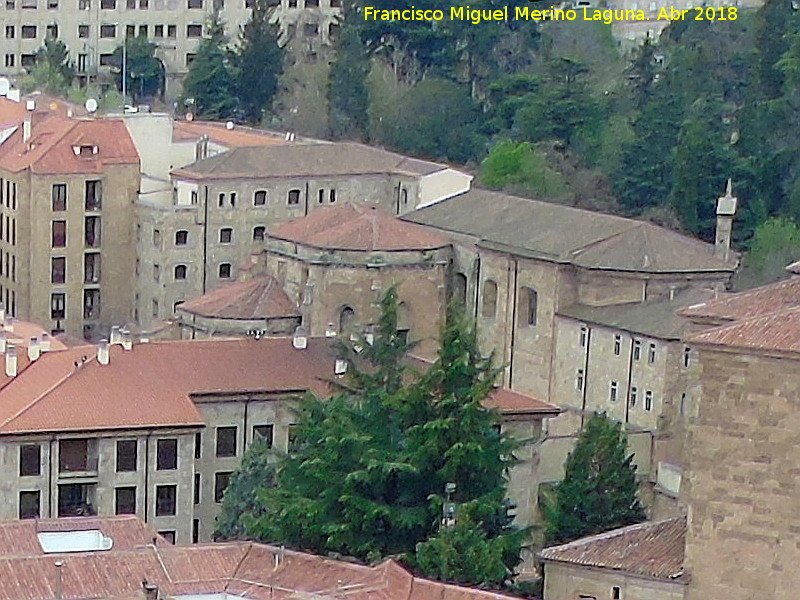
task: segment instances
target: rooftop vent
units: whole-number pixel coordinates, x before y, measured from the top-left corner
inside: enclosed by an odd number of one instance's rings
[[[294,349],[303,349],[307,348],[308,339],[306,330],[302,326],[298,326],[295,330],[292,341]]]

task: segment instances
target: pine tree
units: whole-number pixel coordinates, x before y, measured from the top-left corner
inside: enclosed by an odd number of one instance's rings
[[[214,119],[225,119],[235,116],[238,105],[236,82],[231,61],[232,56],[227,47],[228,41],[224,32],[224,26],[217,11],[210,16],[206,26],[207,35],[201,42],[195,57],[184,80],[184,100],[193,99],[194,113],[200,117]]]
[[[282,72],[285,52],[279,41],[279,28],[274,19],[274,11],[271,0],[254,0],[251,18],[242,29],[239,47],[236,54],[236,88],[241,108],[247,121],[253,123],[261,123],[264,111],[269,109],[278,88],[278,79]]]
[[[335,43],[336,57],[331,66],[328,91],[330,125],[332,135],[336,138],[365,138],[368,130],[368,115],[369,99],[367,79],[370,69],[370,58],[366,46],[362,41],[359,33],[357,8],[353,2],[348,2],[343,6],[344,13],[339,36]]]
[[[67,47],[62,41],[48,37],[41,48],[35,53],[36,63],[32,73],[32,77],[37,86],[41,87],[46,93],[64,95],[69,88],[75,75],[75,67],[70,61]]]
[[[559,544],[585,536],[636,523],[645,520],[645,513],[638,499],[638,486],[635,475],[636,467],[632,462],[633,456],[628,454],[626,437],[620,424],[611,420],[603,414],[595,414],[590,418],[565,464],[565,474],[563,480],[556,486],[553,500],[543,503],[547,525],[546,537],[549,544]]]

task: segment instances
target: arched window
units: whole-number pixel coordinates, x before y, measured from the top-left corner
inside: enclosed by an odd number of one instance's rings
[[[522,287],[519,291],[519,322],[520,326],[536,326],[538,318],[538,294],[533,288],[527,287]]]
[[[175,266],[174,271],[174,280],[185,280],[187,277],[187,266],[182,264]]]
[[[355,310],[349,306],[345,306],[340,310],[339,321],[339,333],[348,335],[353,332],[355,325]]]
[[[496,317],[497,299],[497,284],[492,280],[488,279],[484,281],[482,304],[482,311],[481,313],[483,317],[492,318]]]
[[[263,226],[257,226],[253,228],[253,241],[264,241],[265,237],[266,228]]]
[[[266,190],[257,190],[254,195],[254,206],[265,206],[267,202],[268,195]]]
[[[466,306],[467,288],[467,276],[461,273],[456,273],[454,276],[452,292],[451,293],[451,299],[455,302],[463,306]]]

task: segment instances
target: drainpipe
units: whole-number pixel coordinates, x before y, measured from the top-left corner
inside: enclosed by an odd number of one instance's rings
[[[633,356],[634,340],[633,336],[630,336],[630,347],[628,369],[628,373],[627,392],[625,396],[625,410],[624,412],[625,418],[626,425],[629,421],[630,397],[631,390],[632,386],[632,374]]]
[[[581,422],[581,431],[583,431],[585,423],[585,415],[587,400],[587,393],[589,381],[589,374],[588,369],[591,339],[591,328],[585,325],[586,329],[586,344],[584,364],[584,383],[582,393]]]
[[[514,357],[515,335],[517,324],[517,291],[518,269],[518,259],[513,259],[514,266],[513,281],[511,292],[509,296],[512,302],[511,336],[510,345],[508,388],[513,390],[513,367]]]
[[[474,299],[474,318],[477,322],[478,317],[479,305],[479,296],[481,284],[481,263],[480,254],[477,254],[475,260],[473,269],[474,273],[475,288]]]
[[[207,184],[204,188],[204,211],[203,234],[203,259],[202,264],[203,268],[202,279],[202,293],[206,294],[207,276],[207,250],[208,242],[207,238],[208,234],[208,200],[209,192]]]

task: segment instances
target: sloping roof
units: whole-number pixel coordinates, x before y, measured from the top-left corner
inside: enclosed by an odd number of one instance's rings
[[[586,537],[562,545],[546,548],[539,553],[539,557],[544,560],[620,571],[631,574],[668,580],[675,580],[683,575],[685,551],[686,517],[679,517],[662,521],[641,523]]]
[[[403,221],[373,207],[365,207],[346,203],[341,205],[325,207],[313,211],[308,215],[280,225],[270,232],[270,237],[297,242],[319,248],[364,251],[392,251],[434,249],[449,245],[449,240],[424,227]]]
[[[671,301],[667,298],[655,301],[595,307],[579,304],[574,304],[559,310],[559,315],[585,322],[602,325],[636,334],[668,340],[679,340],[691,329],[690,320],[678,314],[678,310],[713,296],[714,291],[691,288],[677,294]]]
[[[319,600],[501,600],[508,597],[494,592],[461,587],[417,578],[393,561],[387,560],[375,566],[361,565],[250,542],[218,543],[186,546],[159,545],[114,547],[106,551],[42,555],[34,550],[30,555],[0,556],[0,600],[38,600],[56,597],[57,583],[56,559],[61,562],[61,599],[66,600],[124,600],[141,597],[143,582],[158,586],[159,597],[186,594],[224,594],[256,600],[314,599]]]
[[[554,416],[560,414],[561,409],[557,406],[506,388],[499,388],[490,394],[485,401],[484,405],[489,408],[495,408],[505,415],[529,415]]]
[[[185,167],[174,170],[172,174],[190,179],[220,178],[243,179],[260,179],[272,177],[296,177],[313,175],[318,177],[369,174],[394,174],[425,175],[446,169],[444,165],[415,159],[364,145],[347,142],[297,143],[289,145],[235,148],[227,152],[194,163]]]
[[[205,134],[212,141],[223,146],[232,147],[286,145],[292,143],[285,141],[284,136],[273,132],[236,125],[230,130],[224,123],[200,121],[191,121],[191,122],[176,120],[173,126],[173,141],[177,142],[186,141],[195,141]]]
[[[646,222],[478,189],[467,192],[405,215],[403,219],[449,231],[466,234],[477,238],[482,246],[519,255],[572,264],[587,268],[654,273],[677,272],[733,272],[737,260],[723,261],[714,256],[712,245]]]
[[[737,321],[731,324],[717,327],[687,336],[688,341],[695,343],[758,351],[773,351],[795,353],[800,353],[800,306],[794,307]]]
[[[703,322],[723,323],[761,316],[789,308],[800,306],[800,277],[794,277],[789,279],[726,295],[687,307],[681,310],[680,314],[691,319]]]
[[[102,173],[106,165],[119,164],[139,165],[139,155],[123,121],[119,119],[78,119],[65,117],[54,112],[41,115],[33,121],[30,139],[27,143],[23,141],[23,128],[20,121],[15,132],[0,145],[0,167],[12,172],[17,172],[27,169],[39,174],[68,174],[72,173],[89,174]],[[73,146],[97,146],[99,152],[76,156]]]
[[[112,539],[114,550],[127,550],[155,543],[160,546],[165,546],[170,543],[158,536],[152,527],[134,515],[107,517],[74,517],[54,519],[30,519],[7,521],[0,521],[0,557],[46,555],[37,537],[37,533],[98,530]]]
[[[252,339],[155,342],[135,345],[129,352],[113,345],[108,366],[99,364],[93,346],[48,353],[29,365],[2,389],[0,396],[0,435],[40,431],[76,431],[171,426],[203,426],[203,420],[189,395],[244,391],[263,391],[284,392],[312,390],[318,393],[328,392],[325,379],[333,374],[334,357],[330,340],[311,339],[306,350],[293,349],[291,338],[266,338],[257,341]],[[121,402],[127,396],[136,402]]]
[[[289,316],[297,316],[301,313],[295,303],[291,301],[275,278],[266,274],[253,277],[249,280],[223,285],[208,293],[185,302],[178,307],[178,311],[207,317],[231,319],[252,320]]]

